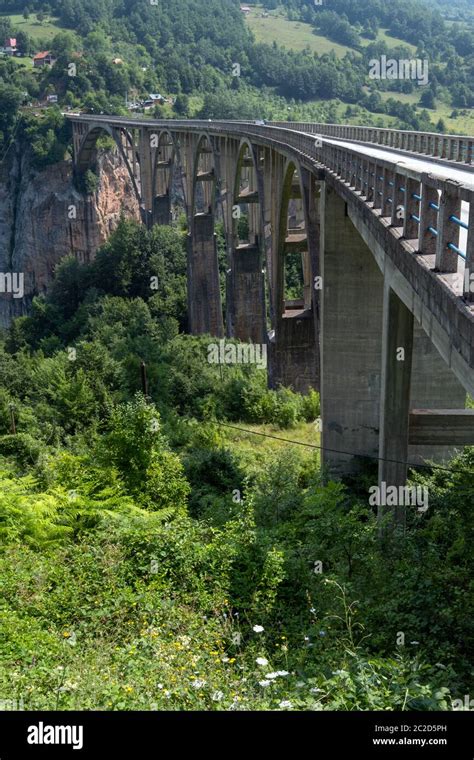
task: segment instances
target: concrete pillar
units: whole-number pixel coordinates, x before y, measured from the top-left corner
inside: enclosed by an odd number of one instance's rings
[[[317,356],[315,348],[315,334],[313,317],[311,311],[305,310],[300,315],[280,319],[276,333],[271,340],[269,346],[270,373],[269,378],[270,386],[274,388],[280,385],[288,386],[301,393],[305,393],[311,388],[317,389],[318,385],[317,378]]]
[[[414,326],[414,343],[410,397],[410,409],[465,409],[466,403],[466,392],[453,373],[444,361],[432,342],[419,323],[415,319]],[[428,460],[439,462],[447,461],[454,453],[454,448],[449,446],[410,446],[408,452],[410,462],[422,462]]]
[[[231,274],[228,281],[227,330],[229,337],[234,337],[245,342],[251,342],[261,344],[266,343],[266,335],[264,305],[265,301],[261,254],[258,239],[256,244],[242,244],[233,248],[231,266]]]
[[[437,189],[429,185],[424,180],[422,183],[422,195],[420,219],[418,247],[419,252],[432,255],[436,253],[437,243],[437,239],[433,232],[437,227],[437,223],[438,213],[436,209],[439,202]]]
[[[139,160],[139,170],[142,207],[142,216],[147,226],[151,228],[152,222],[153,205],[152,186],[152,179],[153,165],[151,142],[151,133],[146,128],[141,128],[139,132],[138,142]]]
[[[382,370],[380,412],[379,487],[384,483],[388,486],[404,486],[406,482],[407,470],[410,399],[413,347],[413,336],[414,318],[412,313],[398,297],[390,286],[389,277],[385,278],[384,289],[382,348]],[[403,527],[405,520],[405,509],[402,505],[386,507],[382,505],[379,510],[379,516],[381,520],[393,510],[393,518],[396,524]]]
[[[458,253],[447,246],[450,244],[459,246],[460,231],[460,227],[449,218],[452,216],[459,218],[461,217],[461,200],[457,185],[448,181],[445,185],[442,193],[438,217],[438,230],[436,254],[436,269],[440,272],[453,273],[457,272],[458,266]]]
[[[228,201],[226,208],[226,225],[229,266],[227,277],[226,303],[227,319],[227,334],[242,341],[263,344],[267,342],[266,329],[265,288],[263,266],[263,189],[263,182],[259,180],[259,175],[262,171],[259,152],[250,146],[240,145],[234,141],[221,149],[221,163],[224,169],[223,174],[229,185],[227,193]],[[233,213],[233,209],[239,210],[242,204],[246,205],[249,229],[249,237],[247,242],[238,240],[238,217]],[[244,190],[240,191],[243,183]]]
[[[188,309],[191,334],[209,334],[219,337],[224,335],[217,254],[216,239],[214,232],[213,214],[195,214],[192,220],[192,229],[187,241],[188,265]]]
[[[171,222],[171,203],[170,194],[166,192],[166,194],[153,197],[153,224],[164,225],[169,225]]]
[[[358,472],[368,461],[357,457],[356,453],[377,457],[379,445],[379,415],[383,286],[383,278],[372,254],[347,215],[345,202],[330,188],[326,188],[322,218],[322,275],[323,281],[321,327],[321,404],[323,429],[322,442],[326,450],[322,451],[322,465],[337,476]]]

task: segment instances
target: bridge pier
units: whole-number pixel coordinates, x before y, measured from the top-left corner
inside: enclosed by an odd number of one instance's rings
[[[246,342],[266,344],[265,288],[262,249],[262,216],[263,188],[258,176],[263,168],[258,166],[260,155],[247,141],[240,145],[235,143],[226,146],[224,175],[231,186],[227,188],[227,245],[229,265],[227,276],[227,336]],[[248,234],[245,240],[240,240],[239,225],[242,215],[242,206],[246,214],[248,225]]]
[[[348,216],[345,202],[332,188],[326,187],[323,197],[323,205],[321,239],[323,284],[321,318],[321,403],[322,429],[322,465],[332,473],[341,476],[355,473],[364,467],[367,461],[356,454],[377,458],[379,451],[379,407],[380,403],[383,294],[383,277],[370,250],[357,231]]]
[[[191,223],[191,231],[187,239],[187,255],[188,259],[187,278],[188,310],[191,334],[210,334],[217,337],[223,337],[224,333],[220,289],[216,241],[213,214],[198,213],[193,216]]]
[[[171,200],[169,192],[163,195],[158,195],[153,198],[153,224],[163,225],[167,225],[171,224]]]
[[[410,410],[429,410],[454,409],[464,410],[466,405],[466,391],[441,356],[431,341],[429,337],[415,318],[414,326],[412,375],[410,397]],[[451,445],[433,445],[425,446],[408,444],[408,458],[410,462],[421,462],[431,460],[438,462],[448,461],[454,454],[455,447]]]
[[[404,486],[406,482],[409,430],[410,393],[413,353],[414,318],[412,313],[391,288],[389,278],[385,278],[384,289],[382,344],[382,367],[380,413],[379,478],[379,487],[384,483],[388,486]],[[405,520],[405,507],[398,503],[394,508],[394,521],[403,527]],[[382,505],[379,509],[379,519],[383,519],[393,508]]]
[[[408,469],[408,463],[438,462],[447,461],[454,453],[454,446],[448,444],[440,445],[410,445],[410,410],[439,410],[454,409],[465,410],[466,392],[442,358],[408,308],[390,287],[390,279],[387,274],[385,283],[382,346],[382,387],[380,412],[379,487],[384,483],[388,486],[405,486]],[[403,504],[395,506],[393,516],[395,524],[403,529],[406,519],[406,508]],[[393,507],[381,507],[379,514],[380,519],[392,511]],[[448,430],[450,418],[445,418],[443,422]]]
[[[231,262],[231,272],[228,284],[227,332],[230,337],[246,342],[252,342],[258,344],[266,344],[266,336],[264,316],[264,284],[262,270],[261,253],[258,238],[255,242],[239,245],[233,248]]]

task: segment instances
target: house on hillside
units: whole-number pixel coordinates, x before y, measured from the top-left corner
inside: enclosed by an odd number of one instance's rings
[[[165,98],[160,94],[149,94],[149,99],[152,101],[161,105],[165,103]]]
[[[39,68],[48,65],[53,66],[56,60],[52,54],[48,51],[44,51],[36,54],[33,58],[33,64],[34,68]]]
[[[8,55],[12,56],[16,54],[17,50],[17,42],[16,38],[6,38],[4,42],[4,44],[3,51],[5,55]]]
[[[240,11],[246,15],[247,15],[251,12],[251,8],[248,6],[240,6]]]

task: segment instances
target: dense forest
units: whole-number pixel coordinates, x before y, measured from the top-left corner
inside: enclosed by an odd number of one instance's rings
[[[474,31],[472,24],[445,20],[438,9],[421,1],[396,0],[388,6],[380,0],[361,3],[354,0],[329,0],[321,6],[302,0],[289,0],[279,7],[289,20],[299,20],[323,38],[347,46],[343,58],[331,52],[292,49],[273,42],[257,42],[247,26],[236,0],[211,0],[205,4],[192,0],[158,0],[153,4],[146,0],[71,0],[44,2],[4,0],[0,4],[0,38],[16,37],[18,49],[26,58],[0,57],[0,129],[5,144],[18,120],[32,117],[27,105],[41,104],[48,95],[56,94],[60,107],[107,113],[126,113],[126,97],[139,100],[152,91],[166,94],[174,106],[155,106],[152,116],[195,116],[207,118],[287,118],[335,121],[360,117],[367,123],[440,131],[446,128],[437,108],[442,104],[452,109],[453,118],[473,107]],[[412,79],[369,79],[369,62],[384,55],[397,59],[418,58],[429,62],[429,82],[422,88]],[[55,66],[35,69],[27,57],[46,47],[56,58]],[[238,63],[240,76],[232,76],[234,63]],[[41,131],[41,116],[33,119],[36,128]],[[268,0],[263,5],[271,9],[275,4]]]

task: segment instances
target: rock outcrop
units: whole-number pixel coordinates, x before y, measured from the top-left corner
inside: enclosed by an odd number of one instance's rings
[[[128,173],[117,156],[107,152],[99,158],[100,178],[97,191],[90,196],[79,192],[73,185],[72,162],[65,161],[37,170],[32,167],[28,151],[22,154],[18,145],[17,151],[0,170],[0,327],[7,327],[14,317],[28,313],[33,296],[45,292],[52,279],[55,267],[64,256],[74,254],[80,262],[88,262],[115,228],[121,215],[139,219],[139,208]],[[5,291],[5,277],[7,273],[23,275],[24,289],[23,298]]]

